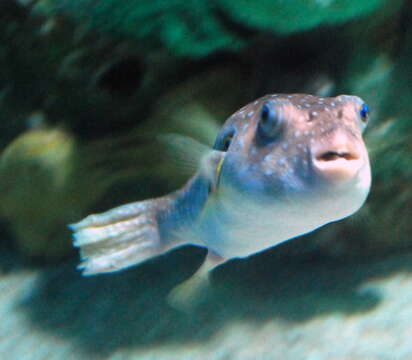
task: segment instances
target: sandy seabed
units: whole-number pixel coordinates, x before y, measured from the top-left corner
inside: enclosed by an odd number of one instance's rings
[[[253,360],[257,359],[310,360],[378,360],[412,359],[412,254],[393,255],[384,259],[372,259],[362,262],[338,263],[331,261],[323,263],[288,262],[281,265],[273,264],[271,255],[260,255],[245,261],[234,261],[214,271],[212,288],[203,301],[192,313],[180,313],[166,304],[165,297],[169,290],[192,270],[193,264],[181,261],[192,254],[191,250],[183,250],[119,274],[85,278],[78,273],[73,262],[41,269],[22,267],[3,272],[0,277],[0,358],[9,360],[66,359],[167,360],[205,359]]]

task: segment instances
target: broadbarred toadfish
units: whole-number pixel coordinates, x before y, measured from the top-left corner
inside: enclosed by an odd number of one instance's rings
[[[213,149],[203,148],[199,157],[197,172],[182,189],[163,197],[124,205],[97,215],[91,215],[71,227],[74,232],[75,246],[80,247],[83,262],[80,266],[86,275],[117,271],[131,266],[183,244],[194,244],[205,247],[209,250],[205,263],[190,281],[180,288],[180,293],[191,284],[200,284],[208,270],[230,258],[247,256],[274,246],[284,241],[311,231],[323,225],[346,217],[357,211],[365,201],[370,188],[371,178],[368,154],[362,138],[362,133],[368,121],[368,107],[359,97],[343,95],[336,97],[324,98],[303,94],[277,94],[265,96],[239,110],[226,121],[218,135]]]

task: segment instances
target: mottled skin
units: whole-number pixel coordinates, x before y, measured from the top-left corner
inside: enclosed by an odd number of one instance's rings
[[[289,95],[277,94],[265,96],[239,110],[226,121],[217,137],[214,147],[203,159],[195,176],[180,190],[164,197],[125,205],[102,214],[90,216],[72,227],[75,232],[75,245],[80,247],[84,261],[82,266],[87,274],[115,271],[135,264],[177,246],[189,243],[207,247],[210,255],[200,273],[230,258],[247,256],[352,214],[364,203],[369,190],[371,178],[368,155],[361,135],[367,123],[368,110],[361,98],[346,95],[330,98],[320,98],[312,95],[298,94]]]

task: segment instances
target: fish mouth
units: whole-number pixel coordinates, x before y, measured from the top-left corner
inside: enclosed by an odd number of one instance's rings
[[[315,171],[323,178],[330,181],[338,182],[347,181],[353,178],[358,174],[364,163],[362,155],[362,152],[357,149],[341,148],[321,147],[315,150],[314,154],[313,163]]]

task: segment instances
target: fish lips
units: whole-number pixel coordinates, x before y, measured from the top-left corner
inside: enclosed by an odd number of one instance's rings
[[[312,162],[315,173],[322,179],[330,183],[337,184],[346,183],[356,178],[369,163],[367,155],[366,149],[359,147],[352,147],[352,148],[345,146],[334,147],[329,145],[319,145],[314,148],[312,153],[313,155]]]

